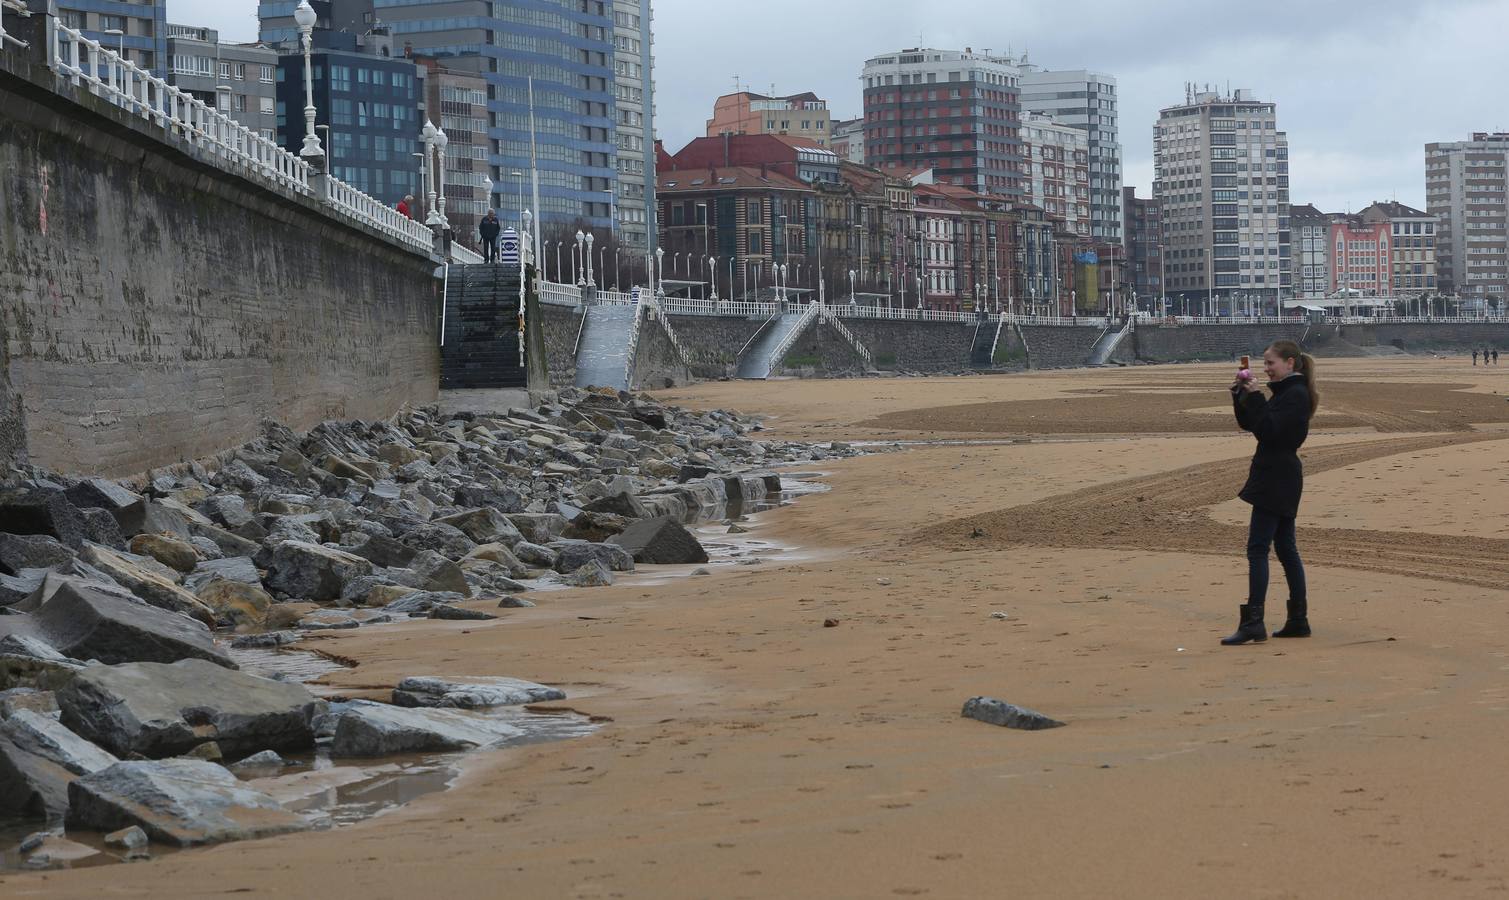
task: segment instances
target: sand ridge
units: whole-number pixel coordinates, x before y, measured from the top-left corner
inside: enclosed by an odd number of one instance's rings
[[[570,898],[1207,897],[1399,898],[1497,896],[1509,887],[1508,817],[1499,762],[1509,730],[1509,593],[1476,575],[1503,541],[1447,535],[1423,545],[1371,524],[1369,509],[1397,518],[1421,493],[1437,452],[1491,459],[1506,435],[1443,421],[1428,433],[1319,431],[1304,452],[1313,479],[1387,461],[1397,490],[1349,513],[1349,528],[1323,529],[1301,518],[1300,546],[1308,554],[1317,636],[1297,646],[1220,647],[1244,584],[1240,530],[1210,518],[1244,476],[1252,438],[1236,431],[914,448],[827,465],[831,490],[760,520],[755,532],[792,547],[825,550],[821,560],[718,569],[713,577],[552,593],[491,623],[428,622],[326,635],[319,645],[361,664],[327,679],[335,690],[378,690],[409,674],[512,675],[565,686],[571,707],[611,719],[593,738],[478,756],[457,788],[349,828],[197,850],[134,866],[0,877],[5,896],[199,898],[229,893],[328,898],[509,895]],[[901,409],[1050,399],[1080,391],[1230,377],[1223,366],[1054,373],[1007,378],[701,385],[672,392],[699,403],[773,412],[772,431],[853,439],[877,436],[858,423]],[[1509,378],[1436,361],[1403,359],[1330,366],[1354,382],[1473,384],[1476,394],[1509,393]],[[960,719],[962,700],[980,692],[1023,703],[1071,724],[1027,735]],[[1506,508],[1503,483],[1485,478],[1482,486]]]

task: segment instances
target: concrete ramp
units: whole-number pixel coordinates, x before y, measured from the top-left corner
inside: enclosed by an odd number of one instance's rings
[[[738,362],[737,377],[747,379],[767,379],[799,336],[817,320],[819,313],[818,305],[813,304],[796,313],[785,313],[774,319],[759,332]]]
[[[1087,361],[1088,366],[1099,366],[1107,364],[1115,351],[1133,328],[1131,319],[1118,331],[1108,327],[1096,342]]]
[[[638,324],[637,305],[595,305],[586,307],[582,332],[576,351],[576,372],[575,383],[576,387],[601,386],[628,391],[631,381],[631,359],[636,339],[635,330]]]

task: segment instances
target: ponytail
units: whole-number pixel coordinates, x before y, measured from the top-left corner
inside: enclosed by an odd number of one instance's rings
[[[1312,418],[1319,406],[1319,395],[1317,381],[1317,366],[1314,357],[1304,352],[1296,342],[1288,340],[1278,340],[1269,347],[1281,358],[1294,360],[1295,366],[1294,371],[1304,378],[1309,398],[1310,414]]]

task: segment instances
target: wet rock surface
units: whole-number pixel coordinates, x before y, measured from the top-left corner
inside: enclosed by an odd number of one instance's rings
[[[69,784],[67,826],[102,831],[112,831],[133,826],[141,828],[151,840],[181,847],[279,834],[305,829],[305,820],[281,806],[269,796],[247,786],[226,768],[211,762],[189,759],[121,762]]]
[[[326,422],[303,434],[266,422],[259,438],[209,460],[172,466],[124,482],[19,468],[0,474],[0,810],[115,835],[106,846],[141,856],[149,841],[185,846],[296,830],[308,820],[238,780],[222,761],[260,778],[316,756],[325,761],[487,748],[528,736],[518,717],[551,718],[506,708],[564,699],[560,690],[520,679],[417,676],[401,681],[388,703],[320,701],[296,681],[307,668],[279,669],[266,661],[299,657],[331,663],[293,645],[307,634],[428,618],[468,621],[497,618],[481,606],[527,612],[536,604],[516,595],[534,588],[605,585],[640,565],[707,561],[705,550],[681,523],[738,516],[782,490],[772,465],[852,454],[759,438],[760,423],[731,411],[689,412],[628,394],[567,389],[546,405],[481,414],[409,411],[381,422]],[[28,866],[67,859],[63,837],[43,835]],[[238,672],[229,647],[250,666],[274,679]]]
[[[234,758],[265,750],[303,750],[315,744],[310,720],[325,706],[301,685],[254,677],[196,659],[173,664],[141,663],[89,668],[78,674],[57,696],[64,726],[120,756],[136,755],[154,758],[183,754],[210,740],[218,744],[222,752]]]
[[[968,699],[963,707],[962,716],[990,724],[1020,730],[1039,730],[1062,727],[1067,723],[1055,720],[1039,712],[996,699],[982,696]]]

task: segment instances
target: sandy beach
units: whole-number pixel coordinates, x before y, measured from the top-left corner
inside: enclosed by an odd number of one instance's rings
[[[1244,478],[1253,439],[1235,430],[1225,404],[1230,365],[1139,367],[990,377],[705,384],[658,393],[665,402],[766,414],[771,434],[806,440],[908,442],[902,449],[823,466],[829,490],[759,517],[753,535],[792,549],[793,560],[714,568],[714,575],[544,594],[493,622],[424,622],[322,635],[316,646],[359,663],[324,680],[345,696],[383,693],[406,675],[508,675],[563,687],[567,707],[603,720],[591,737],[473,756],[456,786],[355,826],[173,854],[148,863],[0,877],[4,897],[284,897],[799,898],[950,897],[1155,898],[1414,898],[1498,896],[1509,888],[1509,806],[1502,762],[1509,718],[1509,369],[1473,367],[1465,357],[1321,360],[1323,407],[1304,453],[1308,484],[1298,534],[1310,575],[1313,639],[1222,648],[1245,594],[1245,505],[1231,499]],[[993,695],[1068,722],[1065,728],[1023,733],[960,718],[964,700]],[[1282,612],[1281,577],[1270,595],[1270,626]]]

